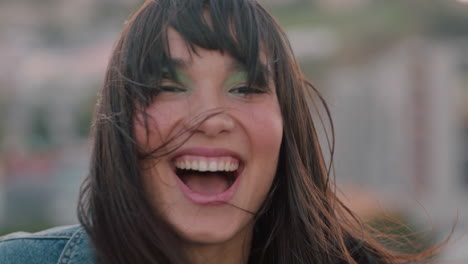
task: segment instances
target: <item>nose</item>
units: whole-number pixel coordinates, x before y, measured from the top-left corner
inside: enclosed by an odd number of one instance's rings
[[[219,135],[219,134],[231,132],[236,126],[234,118],[231,114],[233,109],[229,109],[229,103],[223,92],[225,91],[219,87],[220,84],[211,80],[198,84],[198,89],[194,89],[195,91],[191,96],[189,101],[190,111],[195,118],[194,121],[200,123],[196,125],[195,132],[201,133],[209,137],[214,137]]]
[[[196,131],[204,134],[209,137],[214,137],[220,134],[224,133],[228,133],[232,131],[235,127],[235,121],[229,113],[221,112],[211,114],[206,117],[206,119],[203,119],[201,124],[197,127]]]

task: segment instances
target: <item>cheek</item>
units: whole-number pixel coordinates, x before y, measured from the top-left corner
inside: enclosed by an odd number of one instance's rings
[[[145,150],[161,146],[165,142],[169,140],[177,125],[182,118],[186,110],[184,110],[185,105],[159,103],[153,105],[146,109],[148,130],[146,132],[144,117],[143,113],[138,113],[135,118],[134,123],[134,129],[136,141],[141,148]]]
[[[249,138],[249,145],[250,152],[249,165],[249,169],[245,179],[245,185],[248,190],[244,195],[247,207],[253,211],[257,211],[261,204],[264,200],[270,188],[276,173],[276,171],[283,132],[283,124],[279,106],[275,104],[268,107],[259,107],[249,109],[246,113],[245,129]]]
[[[248,113],[249,115],[249,128],[248,130],[251,135],[252,152],[254,153],[261,152],[267,158],[276,160],[279,154],[279,150],[281,143],[283,131],[283,125],[281,113],[278,104],[273,104],[266,107],[258,107],[250,109]]]

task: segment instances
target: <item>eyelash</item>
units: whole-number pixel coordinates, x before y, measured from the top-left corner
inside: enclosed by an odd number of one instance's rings
[[[160,86],[160,92],[185,92],[186,90],[187,89],[179,88],[181,87],[169,86]]]
[[[235,94],[242,94],[245,96],[252,94],[261,94],[265,93],[265,91],[260,89],[248,86],[240,86],[242,87],[237,87],[230,90],[228,91],[231,92],[236,91]]]
[[[230,89],[229,92],[232,93],[247,96],[254,94],[262,94],[267,92],[261,89],[248,86],[240,86]],[[160,91],[158,92],[162,92],[175,93],[188,91],[186,89],[174,86],[166,85],[162,85],[164,86],[160,86]]]

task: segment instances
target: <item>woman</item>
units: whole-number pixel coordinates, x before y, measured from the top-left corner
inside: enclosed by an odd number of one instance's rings
[[[313,119],[315,89],[304,78],[294,58],[286,37],[274,20],[260,5],[252,0],[156,0],[145,2],[125,27],[113,52],[98,105],[93,128],[94,143],[90,174],[83,186],[79,208],[80,226],[58,228],[35,234],[18,234],[7,237],[0,245],[0,263],[36,263],[31,258],[46,263],[176,263],[397,263],[420,259],[425,256],[398,256],[380,246],[363,228],[355,217],[336,197],[318,141]]]

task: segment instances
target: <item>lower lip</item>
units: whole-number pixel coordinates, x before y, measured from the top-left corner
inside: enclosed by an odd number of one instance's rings
[[[175,176],[179,187],[187,198],[197,205],[213,205],[213,206],[226,204],[232,198],[236,191],[238,187],[242,173],[240,170],[239,174],[233,184],[227,189],[223,192],[215,195],[206,195],[195,192],[188,187],[176,174]]]

